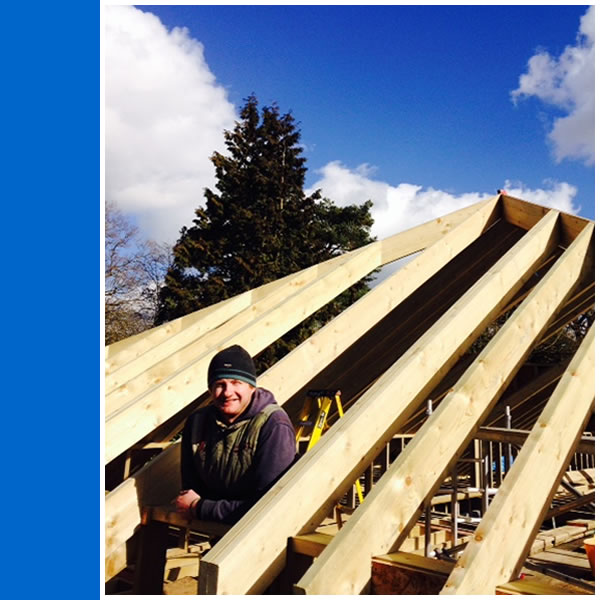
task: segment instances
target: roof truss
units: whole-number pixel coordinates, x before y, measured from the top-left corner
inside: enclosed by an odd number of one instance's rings
[[[499,514],[481,522],[487,540],[498,521],[503,532],[520,499],[532,516],[525,526],[509,528],[515,537],[514,551],[505,552],[502,544],[471,544],[459,571],[451,575],[443,593],[490,593],[491,585],[502,584],[518,569],[545,512],[547,498],[557,486],[593,403],[592,329],[571,366],[558,366],[531,382],[517,385],[519,371],[533,347],[594,305],[593,268],[593,222],[501,195],[224,301],[106,348],[106,462],[108,467],[139,442],[167,439],[204,397],[206,367],[215,351],[238,342],[255,355],[345,289],[375,269],[409,255],[419,254],[259,377],[259,385],[271,389],[294,419],[309,388],[342,388],[347,413],[201,561],[199,593],[259,594],[282,569],[288,538],[311,531],[398,431],[418,431],[415,437],[368,494],[365,501],[297,583],[298,593],[358,593],[369,585],[371,557],[396,550],[415,523],[423,506],[481,425],[494,425],[501,399],[511,398],[535,432],[544,422],[542,443],[531,434],[502,487],[509,499],[494,502]],[[106,496],[106,578],[111,577],[126,565],[125,545],[140,525],[142,505],[169,502],[179,489],[179,445],[174,444]],[[552,440],[560,440],[561,451],[549,477],[532,492],[526,469],[537,469],[552,453]],[[517,309],[479,354],[467,355],[477,338],[498,316]],[[501,570],[484,583],[478,576],[481,562],[495,553],[502,553]],[[578,403],[577,424],[566,427],[561,416],[567,402]],[[435,398],[434,413],[423,425],[426,399]]]

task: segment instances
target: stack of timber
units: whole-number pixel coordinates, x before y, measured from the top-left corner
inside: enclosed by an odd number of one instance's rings
[[[518,577],[540,531],[554,518],[573,517],[568,511],[593,508],[593,483],[585,490],[564,472],[593,473],[594,325],[590,324],[574,355],[555,365],[535,365],[528,360],[533,350],[594,307],[594,222],[504,195],[500,195],[229,299],[106,348],[105,446],[105,577],[107,581],[135,565],[145,507],[167,505],[179,490],[180,443],[172,442],[190,413],[206,402],[205,374],[213,353],[236,342],[255,355],[372,270],[412,255],[401,267],[259,377],[259,385],[272,390],[293,421],[297,419],[308,389],[341,389],[345,414],[325,434],[236,525],[201,557],[197,582],[199,594],[257,594],[289,574],[290,541],[315,532],[359,477],[365,488],[365,500],[347,515],[342,529],[288,582],[299,594],[358,594],[371,588],[374,556],[390,562],[411,538],[427,507],[437,508],[442,486],[470,480],[452,502],[481,501],[480,516],[456,561],[446,563],[441,594],[490,594]],[[488,342],[484,340],[492,325],[502,323]],[[558,496],[572,503],[562,512]]]

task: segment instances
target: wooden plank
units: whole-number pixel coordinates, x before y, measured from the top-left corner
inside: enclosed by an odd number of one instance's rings
[[[537,422],[532,432],[506,477],[503,484],[475,532],[475,538],[460,558],[442,593],[453,594],[485,593],[492,594],[496,586],[517,576],[546,512],[547,507],[570,460],[574,448],[592,408],[594,399],[594,324],[587,334]]]
[[[200,310],[105,347],[105,354],[107,373],[140,356],[145,352],[196,322],[228,304],[236,304],[238,310],[245,308],[263,297],[296,273],[290,275]],[[488,199],[475,204],[386,238],[382,244],[382,265],[389,263],[424,249],[441,238],[450,230],[479,209]],[[232,314],[238,311],[231,306]],[[221,322],[217,321],[212,327],[216,327]],[[341,257],[335,257],[332,262]]]
[[[342,313],[323,327],[262,375],[259,385],[277,391],[277,396],[284,399],[283,404],[324,366],[331,362],[403,301],[421,285],[478,237],[497,217],[497,202],[488,201],[476,212],[400,270],[383,281]]]
[[[446,373],[460,354],[465,351],[479,331],[503,304],[527,279],[534,268],[553,246],[556,230],[557,213],[553,212],[517,244],[378,380],[329,431],[318,444],[301,458],[277,483],[203,559],[200,570],[201,593],[244,594],[256,589],[257,580],[267,581],[277,575],[276,557],[285,552],[288,537],[314,528],[356,477],[382,450],[385,444],[398,430],[402,422]]]
[[[577,570],[583,571],[582,576],[590,572],[590,564],[586,554],[572,551],[565,548],[557,547],[558,543],[556,546],[537,554],[533,557],[536,564],[545,563],[549,566],[553,563],[555,565],[563,565],[568,567],[572,567]]]
[[[575,470],[570,470],[565,472],[564,477],[569,484],[576,485],[586,485],[595,486],[595,468],[589,468],[585,469]]]
[[[580,527],[572,525],[566,525],[549,530],[541,531],[536,535],[536,541],[541,542],[541,544],[536,544],[536,551],[533,551],[533,544],[532,549],[529,553],[530,556],[561,544],[582,538],[587,535],[588,528],[584,527]]]
[[[380,265],[380,247],[378,242],[361,249],[340,267],[318,279],[252,322],[243,324],[239,329],[224,339],[219,336],[212,338],[212,344],[200,355],[174,373],[165,371],[152,389],[141,391],[136,389],[137,396],[132,396],[128,389],[135,388],[132,381],[128,382],[113,392],[117,396],[126,396],[127,402],[107,419],[105,425],[105,463],[110,461],[187,405],[206,390],[206,374],[209,363],[215,352],[234,343],[242,345],[251,355],[255,355],[343,291]]]
[[[595,498],[595,491],[579,496],[562,505],[557,506],[550,509],[545,516],[546,519],[550,519],[587,505],[593,503]]]
[[[551,209],[547,207],[527,202],[517,198],[506,195],[502,195],[503,216],[505,220],[512,224],[524,229],[529,230],[535,226]]]
[[[572,585],[570,591],[567,584],[558,582],[548,582],[526,580],[518,580],[496,586],[495,595],[570,595],[593,594],[590,591],[579,588],[574,588]]]
[[[475,435],[477,439],[521,445],[525,442],[530,432],[529,430],[510,429],[494,427],[481,427]],[[595,454],[595,437],[587,436],[582,436],[578,443],[575,451],[579,453],[591,454]]]
[[[105,546],[105,577],[107,581],[127,566],[125,545],[142,524],[142,510],[144,505],[151,504],[159,505],[168,503],[176,496],[180,489],[180,442],[170,447],[107,495],[104,508],[105,520],[104,542]]]
[[[326,534],[314,532],[290,538],[290,542],[289,547],[291,551],[308,556],[315,557],[319,555],[326,546],[328,545],[335,536]]]
[[[574,519],[567,521],[567,526],[577,527],[586,531],[595,530],[595,520],[587,519]]]
[[[373,557],[372,561],[396,565],[416,571],[435,573],[442,576],[446,576],[450,574],[453,567],[452,563],[445,561],[419,555],[414,553],[400,552],[393,552]]]
[[[451,568],[451,563],[402,552],[390,554],[373,558],[371,569],[370,595],[437,595],[442,587]]]
[[[583,230],[592,221],[573,215],[561,211],[560,223],[561,229],[561,242],[564,246],[568,246]]]
[[[152,520],[187,529],[213,536],[223,536],[232,527],[230,525],[218,522],[206,521],[195,519],[191,521],[179,514],[176,510],[173,504],[163,504],[165,505],[148,506],[143,509],[142,522],[148,522]]]
[[[392,549],[401,543],[420,514],[423,506],[443,481],[450,467],[463,452],[475,431],[525,360],[536,339],[577,282],[584,264],[592,235],[591,230],[588,236],[564,254],[490,342],[420,429],[410,443],[386,472],[340,533],[313,565],[297,585],[307,594],[359,593],[369,578],[369,557]]]
[[[198,319],[164,341],[149,348],[145,352],[117,368],[112,368],[105,378],[106,408],[107,416],[120,406],[111,404],[111,394],[115,389],[144,372],[146,379],[139,383],[141,388],[151,385],[164,373],[169,373],[186,364],[214,342],[204,342],[204,335],[212,332],[224,339],[244,324],[269,311],[278,304],[318,278],[323,276],[347,262],[354,254],[348,253],[283,278],[279,280],[237,296],[229,301],[224,301],[213,307],[204,318]],[[129,393],[135,393],[135,389],[128,388]],[[207,311],[203,308],[199,313]]]

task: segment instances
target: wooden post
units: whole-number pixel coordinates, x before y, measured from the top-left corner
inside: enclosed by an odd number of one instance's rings
[[[142,527],[137,560],[135,570],[135,575],[133,591],[138,595],[162,595],[165,568],[169,526],[165,523],[154,521],[150,521]]]
[[[411,442],[330,544],[298,583],[296,589],[308,594],[344,593],[353,594],[362,589],[369,576],[370,556],[392,551],[399,546],[418,517],[422,503],[429,499],[445,476],[450,465],[458,459],[486,414],[504,391],[527,356],[535,341],[569,292],[576,284],[585,266],[594,229],[591,225],[569,248],[485,348],[419,430]],[[547,225],[553,214],[549,213],[529,233],[522,242]],[[443,344],[443,337],[439,336],[436,343]]]
[[[458,490],[458,484],[457,467],[455,464],[452,470],[452,498],[451,500],[452,504],[451,509],[452,521],[452,545],[456,547],[458,536],[458,525],[459,513]]]
[[[568,464],[593,406],[594,396],[594,351],[595,323],[589,331],[543,411],[513,465],[502,487],[475,532],[473,540],[455,566],[442,593],[447,594],[494,594],[495,587],[515,578],[521,568],[565,469]]]
[[[367,391],[310,452],[304,455],[277,483],[203,559],[200,569],[201,578],[207,586],[202,593],[231,594],[244,594],[255,588],[257,580],[267,572],[273,573],[275,559],[285,551],[287,538],[306,529],[314,528],[341,492],[346,489],[398,429],[401,424],[449,370],[454,362],[471,344],[474,337],[529,277],[541,259],[555,246],[557,213],[553,211],[527,234],[432,327]],[[334,539],[335,543],[381,485],[381,480]],[[360,549],[353,540],[349,554],[369,552],[369,546],[360,539]],[[385,510],[380,514],[375,529],[390,527]],[[405,455],[415,443],[414,438],[401,455]],[[435,441],[427,450],[441,443],[437,433]],[[313,565],[313,569],[328,551],[330,545]],[[338,580],[338,573],[328,571],[332,579]],[[203,568],[212,576],[202,578]],[[346,589],[336,588],[336,593],[346,593]],[[339,559],[343,561],[348,554],[339,554]],[[397,532],[397,525],[392,521],[391,528]],[[427,424],[435,419],[437,409]]]

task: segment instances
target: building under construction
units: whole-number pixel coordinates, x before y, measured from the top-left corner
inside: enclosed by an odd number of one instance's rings
[[[594,398],[594,222],[501,194],[492,198],[262,286],[105,348],[105,575],[106,594],[593,594],[595,456]],[[300,458],[235,526],[181,519],[170,503],[180,490],[179,434],[187,417],[208,401],[206,374],[211,357],[219,350],[238,343],[255,356],[360,279],[397,260],[397,270],[261,375],[257,384],[272,391],[297,427]]]

